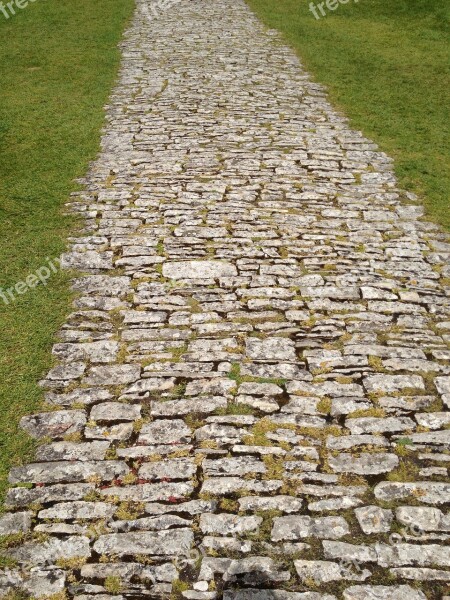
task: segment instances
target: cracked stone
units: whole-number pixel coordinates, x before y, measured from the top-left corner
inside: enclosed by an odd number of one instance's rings
[[[245,517],[241,517],[229,514],[205,514],[200,516],[200,527],[203,533],[209,534],[233,535],[256,531],[262,522],[262,517],[255,516]]]
[[[340,517],[320,517],[312,518],[308,516],[288,516],[284,517],[279,517],[274,519],[271,537],[272,541],[289,540],[296,540],[304,538],[313,537],[336,539],[348,534],[350,530],[348,525],[344,518]]]
[[[397,455],[376,453],[374,454],[364,453],[356,457],[350,454],[343,453],[336,457],[331,456],[327,459],[330,466],[335,472],[344,473],[354,473],[364,475],[374,475],[389,472],[398,466],[399,462]]]
[[[94,550],[100,554],[122,556],[136,554],[155,556],[187,556],[191,548],[193,541],[193,532],[188,528],[167,531],[151,532],[141,532],[109,534],[100,536],[93,546]]]
[[[35,438],[50,437],[55,438],[82,431],[86,421],[86,415],[84,411],[80,410],[68,410],[66,411],[57,411],[42,413],[24,417],[20,420],[20,426],[30,435]]]
[[[237,275],[237,271],[233,264],[223,261],[182,261],[178,262],[165,262],[163,265],[163,276],[167,278],[176,280],[181,279],[214,279],[222,277],[232,277]]]
[[[385,533],[390,531],[393,518],[393,514],[391,510],[385,509],[373,505],[357,508],[355,511],[355,515],[362,530],[365,534]]]

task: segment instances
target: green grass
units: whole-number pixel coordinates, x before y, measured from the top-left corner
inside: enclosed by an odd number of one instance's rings
[[[7,21],[0,13],[0,229],[0,287],[10,288],[46,263],[46,257],[58,257],[64,249],[66,237],[74,227],[74,222],[63,215],[62,207],[75,187],[74,178],[84,175],[89,161],[94,159],[99,147],[100,131],[104,121],[103,108],[117,74],[120,57],[117,45],[133,9],[133,0],[36,0]],[[50,366],[50,350],[54,335],[70,308],[67,275],[54,275],[46,287],[41,285],[21,296],[7,307],[0,299],[0,494],[4,493],[8,468],[29,454],[32,444],[28,437],[17,430],[20,416],[38,409],[43,396],[36,384]]]
[[[350,118],[353,126],[378,143],[395,161],[396,173],[403,188],[418,193],[424,201],[429,216],[448,228],[450,224],[449,195],[450,188],[449,149],[449,69],[450,65],[449,22],[450,3],[446,0],[361,0],[340,6],[317,21],[309,10],[309,0],[247,0],[249,5],[265,24],[282,32],[287,40],[297,51],[303,63],[317,81],[328,86],[332,102]]]

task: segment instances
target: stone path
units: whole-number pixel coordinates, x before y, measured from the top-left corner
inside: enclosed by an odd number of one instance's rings
[[[15,563],[0,574],[1,590],[24,588],[30,595],[81,600],[114,600],[170,597],[191,600],[415,600],[444,598],[450,575],[450,518],[444,510],[449,500],[450,393],[448,292],[450,247],[439,227],[421,219],[422,211],[411,196],[397,189],[391,161],[331,108],[321,87],[313,83],[275,33],[264,29],[241,0],[183,0],[149,22],[142,0],[124,40],[121,77],[107,109],[108,122],[100,155],[85,180],[85,190],[72,204],[84,223],[84,232],[73,240],[64,264],[85,273],[73,283],[78,296],[53,350],[57,363],[42,383],[49,411],[22,419],[23,429],[41,441],[35,463],[12,469],[7,514],[0,519],[0,531]]]

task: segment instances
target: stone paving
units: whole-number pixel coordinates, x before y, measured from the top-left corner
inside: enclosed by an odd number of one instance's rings
[[[48,410],[22,419],[21,426],[40,442],[35,462],[11,470],[6,514],[0,520],[0,532],[12,565],[0,573],[1,592],[21,589],[35,597],[105,600],[181,598],[188,600],[442,600],[450,580],[450,518],[444,506],[450,501],[450,394],[449,243],[441,229],[425,220],[414,197],[397,189],[391,161],[331,108],[322,87],[312,82],[291,50],[261,25],[242,0],[183,0],[150,21],[141,0],[124,40],[120,80],[110,100],[101,153],[70,206],[80,214],[84,230],[73,240],[63,264],[76,270],[74,310],[59,333],[53,352],[57,363],[43,382]]]

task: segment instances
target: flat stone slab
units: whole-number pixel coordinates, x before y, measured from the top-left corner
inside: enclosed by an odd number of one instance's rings
[[[237,275],[237,269],[233,264],[223,261],[181,261],[177,262],[167,262],[163,264],[163,276],[169,279],[216,279],[222,277],[232,277]]]
[[[181,529],[173,531],[123,533],[103,535],[94,543],[94,550],[100,554],[124,556],[129,555],[138,554],[154,556],[167,556],[188,555],[193,541],[193,532],[189,529]]]

